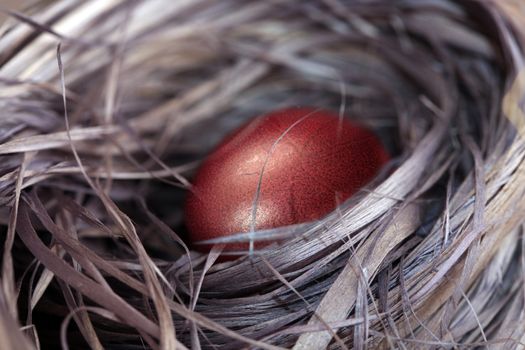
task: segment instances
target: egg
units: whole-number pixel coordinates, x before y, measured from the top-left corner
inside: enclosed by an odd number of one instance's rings
[[[296,107],[277,110],[251,120],[223,140],[202,163],[193,180],[193,187],[187,197],[185,208],[185,219],[191,241],[196,243],[233,234],[277,227],[317,220],[326,215],[372,180],[389,160],[389,155],[379,138],[371,131],[348,120],[331,111],[306,107]],[[248,251],[248,243],[227,243],[222,254],[230,251]],[[255,247],[260,248],[269,242],[257,242]],[[209,250],[209,245],[195,246]]]

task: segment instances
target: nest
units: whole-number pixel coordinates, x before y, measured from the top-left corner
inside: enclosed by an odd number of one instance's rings
[[[521,108],[525,87],[523,70],[525,8],[518,1],[380,0],[242,1],[65,1],[38,3],[23,13],[12,13],[0,36],[0,215],[3,243],[0,307],[1,348],[184,349],[230,349],[463,348],[492,346],[506,350],[525,346],[525,261],[523,227],[525,162],[525,116]],[[218,251],[197,254],[186,243],[182,205],[197,165],[227,133],[245,121],[270,110],[291,105],[311,105],[340,111],[380,133],[395,157],[388,170],[371,185],[320,221],[256,233],[257,238],[279,237],[283,242],[233,261],[217,263]]]

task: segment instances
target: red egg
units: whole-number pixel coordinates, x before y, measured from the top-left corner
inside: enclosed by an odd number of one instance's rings
[[[332,112],[310,108],[289,108],[275,111],[252,120],[229,136],[212,152],[199,169],[193,181],[194,186],[187,199],[185,211],[186,221],[192,243],[257,229],[267,229],[320,219],[372,180],[390,157],[378,137],[366,128],[356,125]],[[228,243],[224,251],[247,251],[248,243]],[[252,214],[255,202],[257,210]],[[256,248],[264,244],[257,243]]]

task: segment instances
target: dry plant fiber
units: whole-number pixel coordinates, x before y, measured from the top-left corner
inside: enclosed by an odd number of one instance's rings
[[[525,116],[523,109],[525,90],[525,6],[521,0],[308,0],[304,1],[206,0],[62,0],[37,2],[22,13],[1,9],[11,17],[0,29],[0,228],[3,245],[0,297],[0,349],[369,349],[525,349],[525,218]],[[274,109],[299,104],[331,109],[377,131],[396,157],[373,183],[320,221],[231,236],[231,242],[278,238],[283,242],[227,262],[217,262],[223,238],[209,254],[198,253],[187,245],[182,208],[196,168],[222,137],[248,119]]]

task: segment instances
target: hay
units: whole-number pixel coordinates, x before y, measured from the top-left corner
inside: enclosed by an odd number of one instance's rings
[[[525,8],[518,1],[343,1],[335,0],[289,1],[199,0],[157,1],[65,1],[37,3],[24,14],[10,12],[11,20],[0,31],[0,217],[4,240],[0,303],[0,348],[16,348],[171,349],[229,349],[462,348],[490,346],[505,349],[525,348],[525,262],[523,228],[525,164],[525,116],[521,108],[525,87],[523,68]],[[289,105],[311,105],[338,110],[378,131],[397,158],[372,185],[320,221],[256,233],[258,239],[278,238],[286,241],[232,262],[214,263],[221,248],[205,256],[187,248],[181,207],[197,164],[223,136],[246,120],[270,110]],[[230,239],[247,241],[253,235],[241,234]]]

